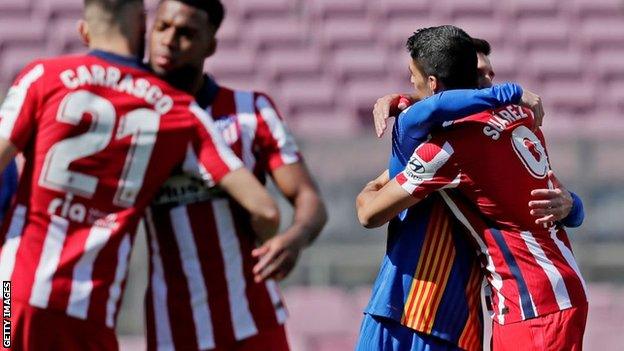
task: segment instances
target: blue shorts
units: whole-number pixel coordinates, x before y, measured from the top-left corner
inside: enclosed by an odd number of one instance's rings
[[[437,337],[418,332],[402,325],[394,320],[384,317],[365,314],[363,319],[357,344],[355,348],[356,351],[384,351],[388,350],[399,351],[462,351],[455,345]]]

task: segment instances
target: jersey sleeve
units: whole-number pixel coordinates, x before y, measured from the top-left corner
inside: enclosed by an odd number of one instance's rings
[[[9,90],[5,99],[0,108],[0,137],[10,141],[13,145],[22,150],[31,138],[33,132],[36,128],[36,116],[39,109],[41,97],[38,88],[38,84],[42,79],[44,72],[44,64],[35,62],[29,65],[20,73],[12,86]]]
[[[236,169],[243,167],[243,163],[234,153],[229,147],[217,129],[210,115],[209,115],[195,103],[191,103],[190,110],[198,122],[198,126],[196,129],[196,134],[187,149],[187,153],[183,166],[183,171],[192,175],[200,178],[206,182],[208,186],[214,186],[218,184],[224,176]]]
[[[257,148],[258,160],[263,163],[266,168],[271,171],[276,169],[283,165],[291,164],[301,161],[301,156],[299,150],[294,138],[283,120],[280,116],[274,104],[269,97],[263,94],[258,94],[255,103],[255,107],[258,118],[258,124],[254,141]]]
[[[397,120],[398,125],[402,134],[416,139],[427,136],[432,126],[455,120],[484,110],[495,109],[503,105],[519,103],[523,93],[522,89],[518,84],[510,83],[501,84],[483,89],[459,89],[444,91],[416,103],[403,112]]]
[[[442,189],[458,187],[462,180],[461,173],[457,165],[455,151],[448,140],[441,138],[433,138],[417,147],[404,170],[395,177],[396,180],[403,189],[416,198],[422,199],[434,192]]]

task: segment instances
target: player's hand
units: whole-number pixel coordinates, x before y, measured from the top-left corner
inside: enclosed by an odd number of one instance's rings
[[[552,171],[548,171],[548,176],[554,187],[554,189],[538,189],[531,192],[533,199],[529,202],[530,214],[538,219],[534,220],[536,224],[547,224],[551,222],[563,220],[571,211],[573,203],[572,197],[569,191],[561,184]]]
[[[304,246],[300,239],[293,233],[286,231],[275,236],[267,241],[261,246],[252,251],[252,256],[259,259],[257,263],[253,268],[254,279],[257,283],[267,279],[283,280],[292,270],[298,259],[300,253]]]
[[[542,125],[544,115],[544,111],[541,97],[533,92],[524,89],[523,95],[521,99],[521,105],[526,107],[532,110],[534,115],[534,128],[536,129]]]
[[[403,110],[409,106],[410,100],[399,94],[389,94],[378,99],[374,105],[373,114],[376,133],[377,137],[381,138],[387,127],[387,120],[391,117],[395,117]]]

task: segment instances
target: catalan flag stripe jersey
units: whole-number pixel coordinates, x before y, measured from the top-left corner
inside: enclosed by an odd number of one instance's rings
[[[481,278],[475,248],[459,222],[455,219],[439,197],[432,196],[393,219],[389,224],[387,247],[366,313],[390,318],[415,331],[436,336],[467,350],[481,350],[481,329],[479,293]],[[390,175],[394,176],[402,171],[416,146],[426,140],[430,127],[436,124],[500,105],[518,100],[523,91],[515,84],[506,84],[482,90],[458,90],[445,92],[419,102],[412,106],[399,117],[393,129],[393,139],[392,152],[389,164]]]

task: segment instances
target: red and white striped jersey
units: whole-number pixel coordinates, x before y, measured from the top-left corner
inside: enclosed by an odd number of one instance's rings
[[[36,61],[28,66],[16,80],[0,110],[0,137],[10,140],[24,155],[26,160],[17,195],[16,203],[6,218],[0,236],[0,281],[12,280],[12,298],[39,308],[62,311],[70,316],[95,322],[113,329],[126,276],[128,259],[137,225],[143,211],[176,167],[182,163],[186,171],[199,176],[208,184],[214,184],[229,172],[243,165],[225,144],[209,116],[187,95],[172,88],[131,59],[100,51],[94,51],[86,55],[65,57]]]
[[[417,148],[404,171],[395,178],[403,188],[415,197],[422,198],[434,191],[440,191],[442,196],[456,216],[468,229],[483,255],[487,275],[492,288],[495,319],[500,324],[516,322],[576,306],[584,305],[587,301],[586,290],[565,231],[562,227],[547,227],[536,225],[528,209],[531,190],[552,187],[547,176],[550,166],[542,132],[532,131],[533,119],[531,111],[514,105],[510,105],[495,111],[477,114],[458,121],[440,132],[434,133],[431,139]]]
[[[285,322],[286,311],[276,283],[270,280],[262,283],[254,283],[252,269],[256,261],[250,254],[257,243],[248,215],[238,204],[215,189],[210,189],[186,175],[176,175],[165,184],[146,217],[150,255],[150,278],[146,301],[148,350],[206,350],[216,348],[230,349],[235,342],[252,336],[263,330],[272,329]],[[214,116],[215,122],[227,142],[248,168],[264,181],[266,174],[285,164],[292,164],[301,160],[297,146],[270,99],[265,94],[235,90],[218,86],[207,76],[206,82],[198,96],[198,102]]]

